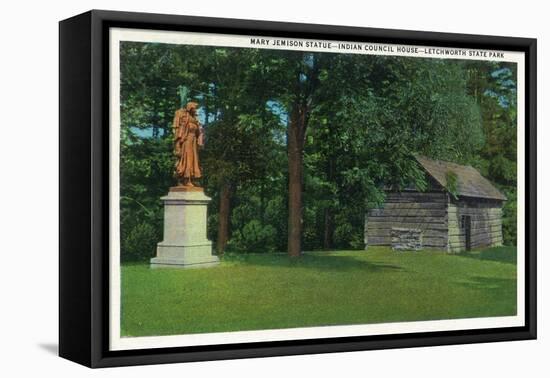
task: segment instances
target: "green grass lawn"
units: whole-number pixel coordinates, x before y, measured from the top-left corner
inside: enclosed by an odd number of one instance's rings
[[[122,299],[121,330],[122,336],[144,336],[316,326],[515,315],[516,311],[516,277],[515,248],[502,247],[453,256],[440,252],[395,252],[383,247],[372,247],[366,251],[311,252],[294,261],[283,254],[262,254],[227,256],[219,266],[201,269],[150,269],[147,264],[127,264],[122,266]]]

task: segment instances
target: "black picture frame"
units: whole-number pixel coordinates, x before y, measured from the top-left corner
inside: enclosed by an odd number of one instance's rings
[[[59,352],[60,356],[90,367],[101,367],[272,356],[395,348],[532,339],[536,338],[536,88],[537,39],[335,26],[152,14],[92,10],[59,23],[59,128],[60,185],[59,200]],[[416,333],[238,344],[108,351],[109,226],[109,132],[109,99],[108,31],[112,27],[201,32],[358,41],[505,50],[525,52],[526,62],[525,76],[526,174],[525,316],[526,324],[522,327]]]

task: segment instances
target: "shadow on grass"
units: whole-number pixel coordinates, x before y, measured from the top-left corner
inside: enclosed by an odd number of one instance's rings
[[[484,290],[507,291],[511,290],[515,290],[515,279],[486,277],[480,276],[472,276],[467,278],[467,281],[458,281],[459,284],[470,289]]]
[[[517,262],[517,253],[515,247],[505,246],[500,247],[495,247],[487,249],[473,251],[460,253],[459,256],[472,258],[482,260],[487,260],[513,264],[515,265]]]
[[[224,260],[230,262],[237,262],[241,264],[247,264],[261,266],[278,267],[282,267],[286,268],[291,267],[317,269],[325,271],[330,270],[340,271],[363,270],[371,272],[392,271],[404,271],[403,267],[396,265],[380,263],[370,262],[350,256],[317,252],[308,252],[296,258],[289,258],[286,254],[244,255],[228,255],[224,256]]]

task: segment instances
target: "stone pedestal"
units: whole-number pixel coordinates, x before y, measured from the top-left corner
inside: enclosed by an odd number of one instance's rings
[[[157,244],[157,254],[150,262],[152,268],[164,267],[187,268],[207,267],[219,264],[219,260],[217,256],[212,255],[212,242],[207,239],[207,206],[211,199],[205,195],[201,188],[191,188],[175,187],[170,189],[168,195],[160,198],[164,203],[164,236],[163,241]]]

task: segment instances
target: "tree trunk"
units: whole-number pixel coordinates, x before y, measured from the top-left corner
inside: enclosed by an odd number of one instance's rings
[[[289,208],[288,221],[288,253],[290,257],[295,257],[300,256],[301,252],[302,222],[302,188],[303,166],[303,151],[305,131],[305,108],[299,105],[295,105],[291,113],[288,131],[287,144],[288,142],[288,190],[289,199],[288,204]]]
[[[262,226],[265,226],[265,220],[266,206],[265,183],[262,181],[260,184],[260,213],[261,211],[260,217]]]
[[[323,245],[323,249],[328,250],[330,250],[332,245],[332,215],[329,208],[325,208],[324,213],[324,228]]]
[[[218,229],[217,248],[217,252],[219,256],[223,255],[229,238],[229,225],[230,213],[231,191],[231,185],[227,183],[223,183],[220,192],[219,215]]]
[[[326,207],[324,210],[323,218],[324,216],[323,239],[323,249],[328,250],[332,248],[333,230],[333,216],[331,207]],[[335,162],[335,158],[330,151],[327,155],[326,174],[327,182],[331,184],[336,185],[334,181]],[[333,134],[333,129],[329,127],[329,135],[327,143],[332,143],[333,139],[332,132]],[[332,197],[329,202],[332,203]]]

